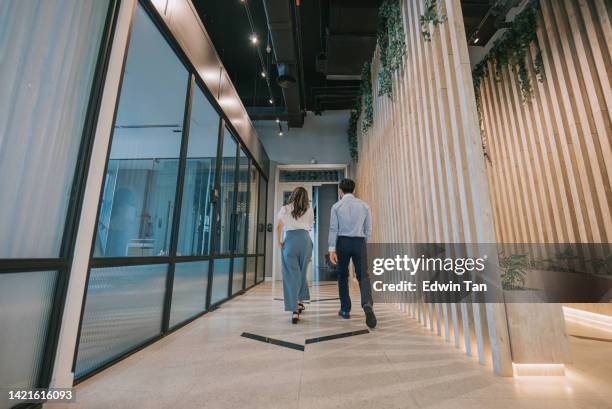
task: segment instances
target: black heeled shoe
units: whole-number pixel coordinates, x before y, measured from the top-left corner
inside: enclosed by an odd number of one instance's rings
[[[295,310],[292,314],[292,316],[291,320],[292,324],[297,324],[299,320],[299,312],[295,312]]]
[[[301,314],[305,311],[305,307],[303,303],[299,302],[301,303],[298,303],[298,313]]]

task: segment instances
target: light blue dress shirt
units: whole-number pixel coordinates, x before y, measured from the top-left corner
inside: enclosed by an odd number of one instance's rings
[[[371,222],[371,211],[368,205],[363,201],[355,197],[351,194],[344,194],[341,200],[336,203],[332,206],[331,213],[328,244],[330,252],[335,250],[338,236],[364,237],[368,242],[371,236],[372,227]]]

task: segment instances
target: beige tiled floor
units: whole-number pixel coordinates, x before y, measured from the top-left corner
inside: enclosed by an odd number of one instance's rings
[[[219,409],[260,408],[265,409],[392,408],[549,409],[585,409],[612,408],[611,360],[602,363],[602,357],[612,357],[612,344],[600,345],[587,340],[571,340],[577,360],[564,377],[502,379],[431,334],[417,323],[405,317],[391,306],[376,305],[380,327],[368,334],[307,345],[303,352],[240,337],[244,331],[302,344],[305,339],[365,328],[363,314],[355,309],[351,321],[337,318],[338,300],[310,303],[300,325],[291,325],[288,314],[282,312],[282,301],[273,300],[271,284],[266,283],[223,305],[220,309],[197,320],[171,335],[77,386],[77,402],[70,409],[204,408]],[[336,297],[336,285],[324,285],[312,289],[312,299]]]

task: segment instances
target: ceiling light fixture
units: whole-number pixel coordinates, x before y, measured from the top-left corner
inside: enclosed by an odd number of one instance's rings
[[[269,102],[270,104],[274,104],[274,100],[271,98],[270,97]]]
[[[250,40],[253,45],[256,45],[258,42],[258,38],[256,34],[254,33],[253,32],[250,36]]]
[[[280,119],[278,118],[276,118],[276,123],[279,124],[280,123]]]
[[[265,71],[262,71],[261,73],[261,77],[264,78],[266,78],[267,75]]]
[[[477,37],[476,37],[473,42],[475,44],[477,44],[479,42],[479,38]]]

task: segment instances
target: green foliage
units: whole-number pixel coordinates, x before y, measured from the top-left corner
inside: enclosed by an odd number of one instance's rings
[[[379,10],[379,23],[377,35],[377,43],[379,48],[381,65],[377,75],[378,87],[378,95],[392,96],[392,74],[400,67],[405,51],[405,44],[403,24],[401,18],[400,0],[384,0]]]
[[[612,275],[612,255],[608,255],[608,256],[591,260],[591,261],[595,274],[601,274]]]
[[[377,36],[381,64],[377,76],[379,96],[386,95],[392,97],[392,75],[401,65],[405,49],[404,30],[401,18],[400,0],[384,0],[379,10],[379,24]],[[367,132],[373,124],[373,101],[371,64],[367,61],[362,68],[360,91],[350,115],[347,131],[348,142],[351,156],[354,160],[358,160],[358,140],[357,135],[359,118],[363,119],[361,132]]]
[[[438,26],[446,21],[446,15],[441,14],[437,0],[425,0],[423,8],[423,13],[420,17],[421,32],[423,36],[425,41],[431,41],[431,33],[430,28],[433,26]]]
[[[528,271],[525,271],[531,267],[528,255],[524,254],[514,254],[507,257],[500,257],[499,262],[500,266],[503,271],[502,277],[502,288],[505,290],[510,290],[523,289],[525,285],[525,279]]]
[[[480,108],[480,86],[483,78],[487,76],[487,67],[490,62],[494,66],[496,81],[501,78],[502,69],[507,66],[511,68],[517,73],[521,90],[522,96],[525,101],[532,97],[532,83],[528,63],[532,65],[537,80],[542,82],[544,78],[543,62],[537,38],[539,0],[531,0],[524,10],[514,18],[509,29],[495,43],[487,55],[473,70],[473,78],[478,107]],[[527,53],[532,44],[536,44],[537,52],[533,60],[528,62]]]
[[[373,102],[371,80],[371,67],[369,62],[366,62],[362,68],[361,77],[361,85],[358,97],[356,99],[354,107],[350,114],[349,123],[347,131],[348,142],[351,156],[354,160],[358,160],[358,141],[357,134],[358,124],[363,109],[362,127],[362,131],[365,132],[370,128],[373,122]]]
[[[371,64],[367,61],[362,68],[361,79],[361,87],[360,92],[363,98],[363,111],[364,115],[362,121],[362,131],[365,132],[372,126],[373,122],[373,97],[372,93],[371,72]]]

